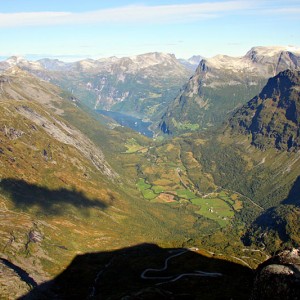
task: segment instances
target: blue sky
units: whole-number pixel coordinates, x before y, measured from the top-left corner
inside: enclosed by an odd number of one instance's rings
[[[0,35],[1,41],[0,56],[5,57],[13,55],[20,55],[32,58],[51,57],[57,57],[64,60],[75,60],[87,57],[96,58],[112,56],[127,56],[156,51],[173,53],[178,57],[188,58],[196,53],[208,57],[218,54],[225,54],[235,56],[244,55],[252,46],[289,45],[300,47],[300,0],[238,0],[200,1],[190,0],[184,1],[172,0],[138,1],[56,0],[41,1],[33,0],[0,0]]]

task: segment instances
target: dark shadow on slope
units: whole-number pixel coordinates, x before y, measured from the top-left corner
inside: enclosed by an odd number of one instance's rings
[[[262,233],[267,233],[271,231],[277,235],[279,239],[283,242],[287,242],[291,240],[291,235],[287,232],[287,228],[293,224],[288,225],[288,217],[291,211],[297,207],[300,207],[300,176],[298,176],[293,185],[286,199],[281,202],[281,204],[275,207],[272,207],[263,212],[251,225],[242,239],[245,245],[249,247],[252,243],[252,240],[255,235],[258,243],[266,244],[265,236],[269,236]],[[257,235],[261,236],[258,239]]]
[[[238,264],[214,258],[209,258],[193,251],[186,249],[164,249],[152,244],[142,244],[131,247],[112,251],[86,254],[77,256],[65,270],[53,280],[39,286],[21,298],[22,300],[35,299],[120,299],[203,299],[248,299],[251,291],[253,279],[253,270]],[[157,279],[144,279],[140,276],[147,269],[162,269],[167,258],[180,252],[184,253],[169,260],[167,269],[160,272],[151,270],[143,274],[147,277],[164,277]],[[222,276],[209,277],[189,276],[183,276],[177,280],[176,279],[180,274],[187,273],[196,274],[197,271],[221,273]]]
[[[250,227],[242,238],[242,240],[245,246],[251,246],[253,237],[256,236],[256,243],[263,245],[267,243],[266,238],[268,235],[263,234],[271,231],[277,234],[280,240],[286,243],[290,238],[286,230],[287,222],[284,216],[279,213],[277,207],[271,207],[265,211],[252,223]]]
[[[37,284],[33,278],[29,276],[29,274],[24,270],[16,265],[12,263],[6,259],[2,258],[0,258],[0,261],[6,266],[11,269],[27,284],[32,287],[37,287]]]
[[[36,207],[39,212],[50,215],[56,215],[63,214],[67,208],[67,204],[79,209],[83,213],[87,213],[83,208],[98,208],[103,209],[107,208],[107,204],[102,199],[90,199],[81,191],[67,189],[63,188],[51,190],[46,187],[42,187],[34,184],[29,183],[23,180],[11,178],[1,179],[0,186],[0,192],[8,196],[14,203],[16,207],[25,210],[32,207]],[[115,200],[114,199],[113,195],[111,195],[111,201]]]
[[[281,203],[283,204],[300,206],[300,176],[298,176],[293,185],[290,191],[288,197]]]

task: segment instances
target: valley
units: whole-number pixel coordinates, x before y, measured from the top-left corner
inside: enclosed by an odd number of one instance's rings
[[[120,59],[89,60],[73,63],[45,60],[35,62],[13,59],[0,63],[2,70],[0,77],[0,216],[0,273],[0,290],[5,299],[77,299],[151,299],[155,297],[189,299],[192,294],[195,299],[248,299],[252,289],[254,269],[277,251],[299,246],[299,169],[300,76],[297,55],[276,47],[272,53],[269,48],[252,48],[237,64],[235,59],[221,56],[201,61],[194,75],[188,80],[189,71],[172,55],[155,53]],[[228,65],[239,70],[239,77],[233,69],[228,78]],[[104,71],[110,73],[109,84],[103,78]],[[279,55],[282,59],[274,70],[273,65]],[[249,73],[249,63],[257,66]],[[143,85],[139,76],[150,81]],[[233,77],[241,80],[236,84],[232,84]],[[180,92],[180,86],[184,81],[188,82]],[[130,115],[122,124],[122,120],[130,110]],[[152,123],[141,122],[146,116]],[[112,109],[108,113],[97,108]],[[166,73],[162,67],[165,63],[167,67]],[[109,89],[108,95],[100,93]],[[136,88],[141,83],[144,89]]]

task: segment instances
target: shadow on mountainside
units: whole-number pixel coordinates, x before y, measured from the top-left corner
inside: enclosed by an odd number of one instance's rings
[[[246,246],[250,246],[253,241],[253,236],[259,243],[263,242],[263,244],[274,244],[274,240],[272,242],[272,236],[274,238],[274,234],[277,235],[281,242],[291,242],[292,237],[291,236],[292,232],[291,229],[293,229],[296,233],[299,227],[298,217],[294,221],[293,219],[299,214],[295,212],[300,208],[300,175],[294,182],[292,187],[286,199],[283,200],[280,205],[270,208],[266,210],[259,216],[255,220],[251,225],[245,234],[242,238],[243,241]],[[271,241],[267,242],[269,235]],[[271,234],[265,234],[269,232],[274,232]],[[295,235],[297,238],[298,234]]]
[[[298,176],[293,185],[290,191],[288,197],[281,203],[285,204],[289,205],[289,204],[298,206],[299,208],[300,204],[300,176]]]
[[[7,195],[13,202],[16,207],[25,210],[34,206],[39,212],[49,215],[60,215],[64,213],[68,205],[70,205],[78,209],[82,213],[88,213],[84,208],[96,208],[105,209],[109,205],[100,199],[90,199],[81,191],[71,190],[64,188],[53,190],[33,184],[27,182],[23,180],[11,178],[1,179],[0,186],[0,193]],[[111,202],[114,201],[113,195],[111,195]]]
[[[0,262],[10,269],[14,271],[26,284],[32,287],[37,287],[37,284],[33,278],[29,276],[29,274],[24,270],[18,266],[6,259],[0,257]]]
[[[252,288],[253,276],[253,271],[245,266],[215,258],[210,258],[188,249],[164,249],[152,244],[143,244],[118,250],[80,255],[76,256],[69,266],[59,275],[54,279],[37,287],[20,299],[24,300],[33,299],[111,299],[202,299],[248,299]],[[208,272],[214,276],[197,276],[197,271]],[[164,271],[150,270],[145,272],[146,269],[162,269],[167,265]],[[172,256],[166,263],[166,259]],[[179,275],[187,273],[191,275]]]

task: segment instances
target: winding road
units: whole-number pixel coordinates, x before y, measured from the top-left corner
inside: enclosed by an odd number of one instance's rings
[[[182,278],[183,277],[191,276],[208,277],[218,277],[223,276],[221,273],[205,272],[197,270],[192,273],[185,273],[168,276],[146,276],[146,273],[151,272],[162,272],[168,269],[168,263],[170,259],[177,257],[184,254],[185,253],[190,251],[192,250],[186,249],[182,249],[177,253],[170,256],[165,259],[164,265],[162,268],[158,269],[154,269],[150,268],[146,269],[142,272],[141,277],[142,279],[151,280],[168,280],[166,281],[155,284],[157,285],[161,285],[170,282],[174,282]]]

